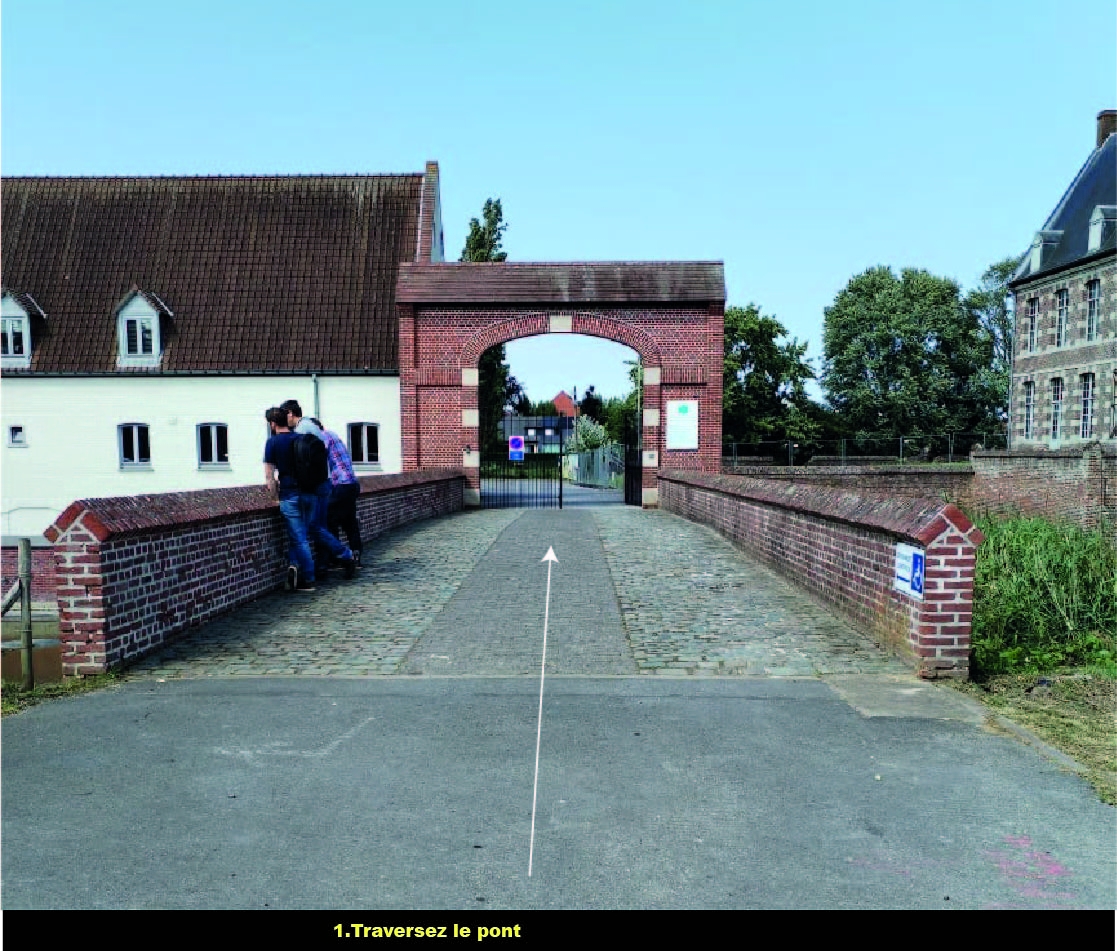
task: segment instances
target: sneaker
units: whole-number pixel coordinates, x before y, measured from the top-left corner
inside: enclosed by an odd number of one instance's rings
[[[298,586],[298,570],[296,565],[290,565],[287,570],[284,586],[284,591],[291,592],[297,590]]]
[[[362,567],[361,560],[361,554],[362,554],[360,550],[354,550],[353,553],[353,557],[354,565],[356,569],[360,569]]]
[[[342,564],[344,576],[346,580],[353,579],[357,565],[356,558],[352,555],[346,559],[342,559]]]
[[[313,592],[316,590],[316,586],[314,582],[302,582],[296,590],[301,593],[308,592]]]

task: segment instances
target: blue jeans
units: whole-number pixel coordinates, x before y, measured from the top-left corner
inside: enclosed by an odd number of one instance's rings
[[[331,486],[328,481],[314,493],[300,493],[280,498],[279,506],[288,528],[289,546],[289,563],[297,566],[302,580],[307,583],[316,581],[315,561],[309,542],[314,541],[321,557],[325,560],[330,556],[342,561],[353,558],[350,549],[329,533],[325,526],[325,515],[329,499]]]

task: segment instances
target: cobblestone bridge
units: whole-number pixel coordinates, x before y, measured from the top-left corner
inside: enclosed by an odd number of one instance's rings
[[[331,580],[312,594],[270,596],[206,626],[132,669],[132,674],[170,678],[254,675],[356,676],[409,674],[434,676],[523,675],[538,673],[546,583],[543,556],[552,545],[560,562],[553,570],[548,649],[548,675],[697,675],[800,676],[905,671],[860,634],[713,531],[669,514],[613,504],[554,510],[483,510],[413,524],[377,538],[365,548],[367,566],[354,581]]]

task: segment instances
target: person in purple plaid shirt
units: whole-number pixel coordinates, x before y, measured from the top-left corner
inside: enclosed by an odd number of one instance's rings
[[[311,419],[323,434],[328,452],[330,480],[332,487],[327,516],[328,529],[335,537],[339,537],[339,529],[344,532],[357,567],[361,567],[362,545],[359,520],[356,513],[356,503],[360,493],[360,487],[353,469],[351,457],[344,443],[337,434],[325,428],[317,418]]]

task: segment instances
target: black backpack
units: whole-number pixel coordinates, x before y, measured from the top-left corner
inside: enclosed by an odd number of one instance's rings
[[[295,434],[292,448],[294,464],[294,476],[300,490],[304,492],[314,492],[329,476],[328,451],[322,439],[312,434]]]

